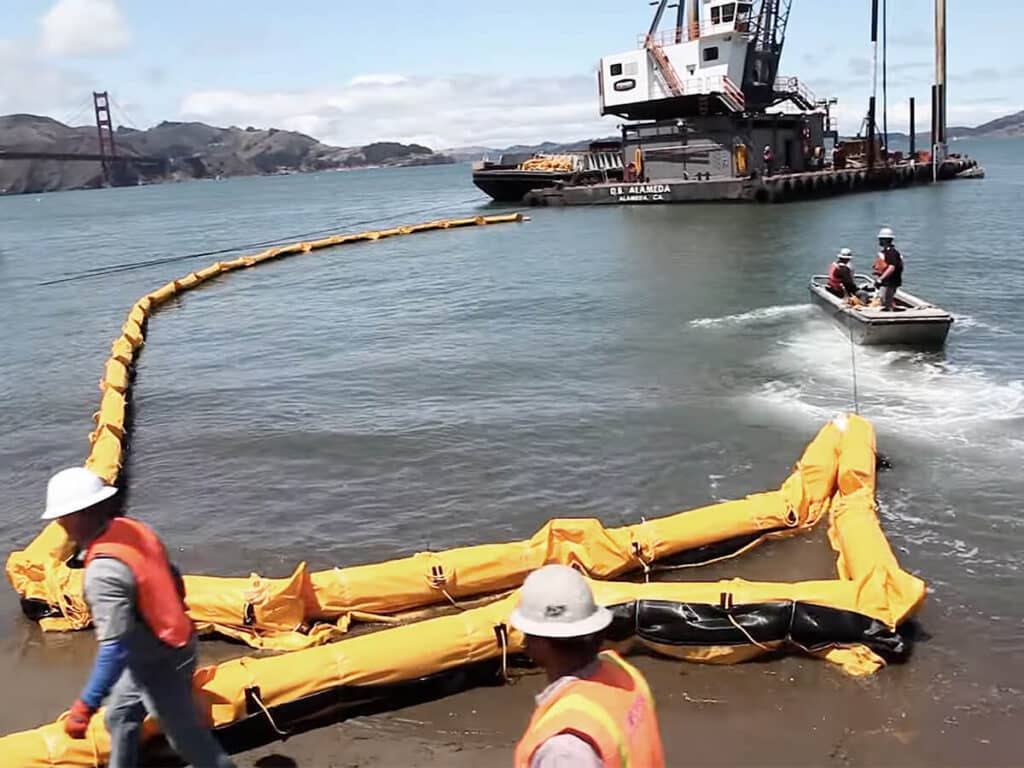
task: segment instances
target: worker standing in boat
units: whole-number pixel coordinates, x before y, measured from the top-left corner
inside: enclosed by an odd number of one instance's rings
[[[549,684],[536,698],[537,705],[528,726],[515,751],[515,768],[606,768],[629,765],[633,768],[663,768],[664,760],[654,703],[647,683],[639,671],[611,651],[600,651],[603,633],[613,619],[610,610],[596,605],[589,584],[575,569],[562,565],[548,565],[530,574],[522,587],[519,604],[510,617],[511,625],[526,635],[526,652],[545,671]]]
[[[902,256],[894,245],[894,231],[888,227],[882,227],[878,234],[880,250],[876,258],[873,269],[876,276],[875,285],[881,292],[881,302],[883,311],[893,311],[896,291],[902,284],[902,278],[904,266]]]
[[[201,768],[233,768],[233,764],[209,730],[202,724],[193,699],[192,678],[197,656],[195,630],[184,606],[184,589],[180,575],[170,563],[163,544],[146,525],[125,517],[116,517],[115,489],[89,470],[77,466],[57,473],[49,480],[44,520],[56,520],[80,549],[85,551],[84,593],[91,612],[99,650],[90,678],[64,723],[64,730],[72,739],[87,739],[90,720],[109,693],[105,717],[111,740],[110,768],[134,768],[139,765],[141,725],[147,712],[158,719],[163,732],[182,758]]]
[[[852,253],[850,249],[843,247],[838,253],[835,260],[830,266],[828,276],[827,291],[840,298],[846,298],[855,297],[861,300],[851,267]]]

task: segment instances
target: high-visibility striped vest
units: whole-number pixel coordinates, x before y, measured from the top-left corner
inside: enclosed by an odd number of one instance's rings
[[[528,768],[533,755],[544,742],[558,734],[569,733],[580,737],[593,746],[607,768],[664,768],[664,758],[653,698],[646,682],[640,673],[613,651],[604,651],[598,655],[599,665],[597,672],[589,678],[573,680],[557,688],[551,697],[537,707],[523,736],[516,747],[514,762],[516,768]]]
[[[98,557],[110,557],[122,562],[131,570],[136,582],[136,610],[153,634],[166,645],[177,648],[186,646],[193,635],[193,624],[187,613],[164,547],[154,532],[141,522],[129,518],[120,517],[112,519],[106,530],[89,546],[86,556],[86,566]]]

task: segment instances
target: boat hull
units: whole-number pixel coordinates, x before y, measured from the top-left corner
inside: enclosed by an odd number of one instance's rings
[[[473,171],[473,183],[497,202],[521,202],[530,190],[550,188],[559,183],[566,183],[573,177],[573,172],[532,171],[517,169],[484,168]]]
[[[854,309],[813,281],[810,287],[811,301],[828,314],[836,326],[856,344],[866,346],[898,346],[928,349],[940,348],[944,345],[953,321],[952,316],[940,309],[926,305],[915,297],[901,291],[897,291],[897,299],[920,307],[903,311],[883,312],[874,308]]]

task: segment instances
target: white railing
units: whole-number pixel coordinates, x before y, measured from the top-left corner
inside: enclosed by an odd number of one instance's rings
[[[815,94],[796,77],[777,76],[775,82],[775,90],[781,92],[797,94],[805,101],[813,106],[817,102]]]
[[[647,46],[648,36],[658,45],[667,46],[694,40],[714,34],[727,34],[733,32],[748,35],[751,31],[751,21],[734,21],[715,24],[708,20],[704,20],[697,26],[680,27],[657,31],[652,36],[644,33],[637,36],[637,47],[642,48]]]

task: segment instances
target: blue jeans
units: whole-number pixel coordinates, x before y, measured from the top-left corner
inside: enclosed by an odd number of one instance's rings
[[[201,722],[193,699],[192,678],[196,663],[196,643],[194,639],[189,645],[180,649],[163,648],[160,659],[140,663],[130,657],[129,664],[111,691],[106,710],[106,722],[111,739],[111,752],[109,768],[138,768],[141,725],[147,712],[158,720],[161,729],[181,758],[197,768],[234,768],[234,765],[210,731]]]

